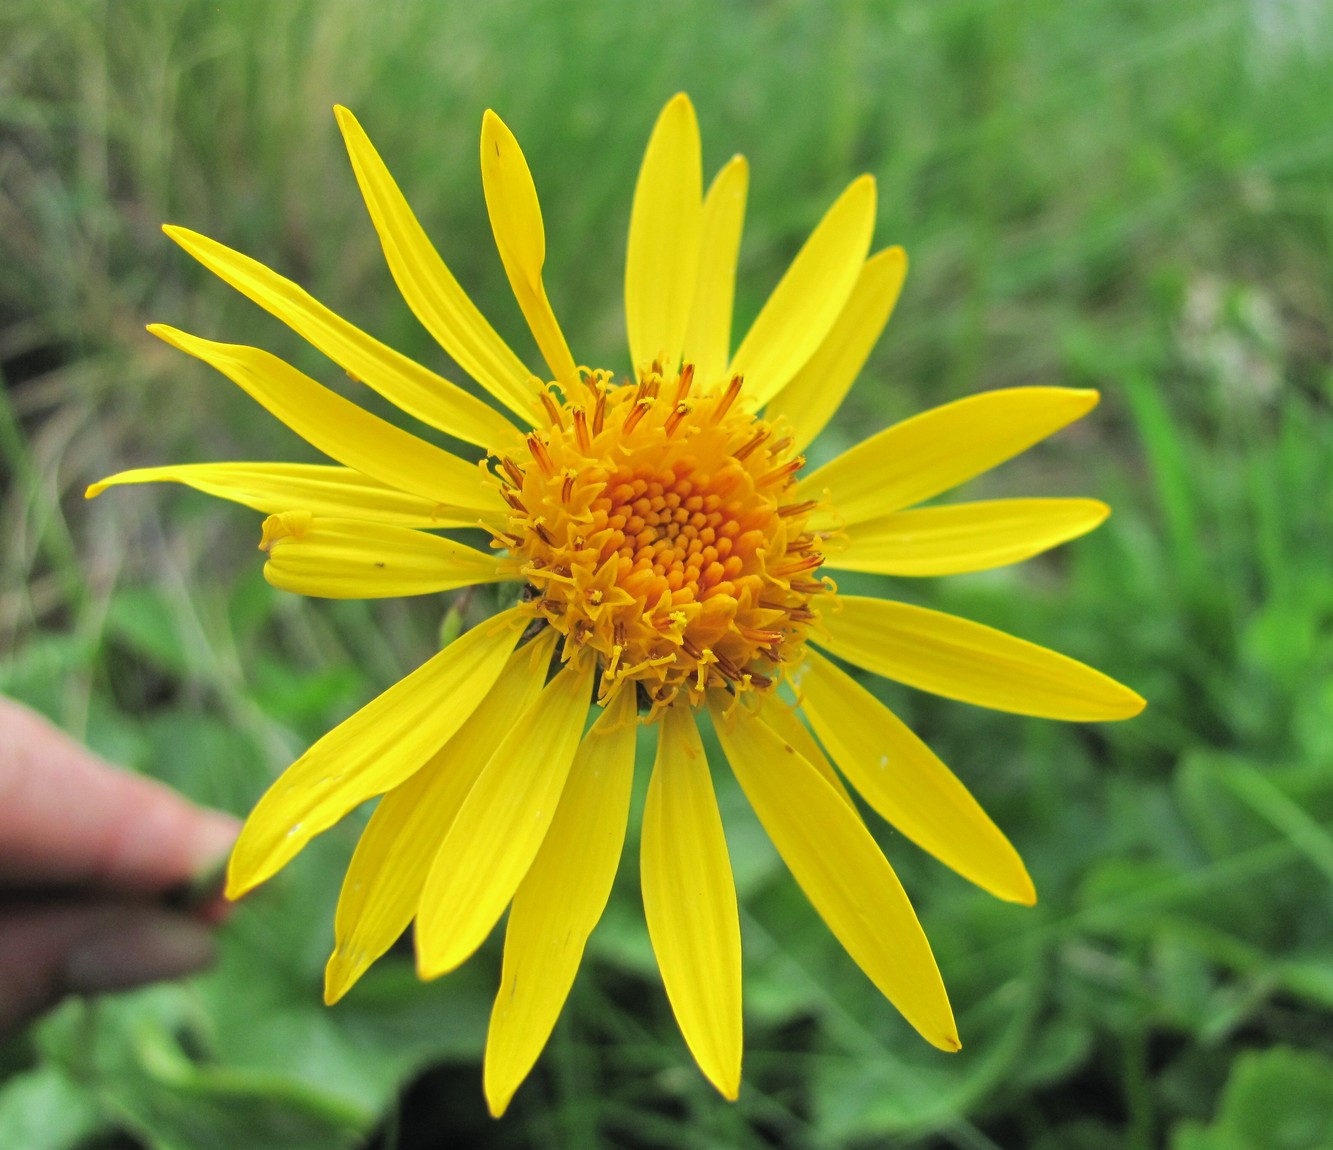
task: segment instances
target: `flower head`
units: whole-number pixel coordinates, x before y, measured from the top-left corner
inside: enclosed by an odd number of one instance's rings
[[[653,724],[658,738],[642,828],[641,882],[648,929],[674,1013],[701,1069],[727,1098],[738,1092],[742,1048],[740,930],[730,863],[698,723],[706,711],[743,792],[801,887],[853,959],[926,1039],[946,1050],[960,1045],[938,968],[905,893],[851,800],[842,778],[904,835],[997,897],[1030,904],[1036,895],[1017,853],[950,770],[870,692],[816,649],[917,688],[999,710],[1071,720],[1124,719],[1143,707],[1138,695],[1080,663],[978,624],[906,603],[839,594],[829,573],[844,570],[913,576],[981,570],[1021,560],[1094,528],[1108,511],[1094,499],[1017,499],[916,507],[1031,446],[1092,408],[1096,392],[1034,387],[983,393],[888,427],[809,475],[801,453],[840,403],[888,319],[907,268],[901,248],[869,255],[876,192],[869,176],[854,181],[817,226],[734,353],[729,352],[734,277],[748,180],[744,159],[732,159],[703,193],[695,111],[683,94],[667,103],[650,138],[633,200],[625,288],[630,377],[576,363],[544,290],[545,235],[532,178],[515,138],[493,112],[483,118],[480,167],[500,259],[547,368],[538,376],[497,336],[446,268],[354,117],[339,107],[337,117],[389,266],[409,308],[504,412],[372,339],[273,271],[195,232],[166,229],[190,253],[405,412],[488,453],[479,467],[379,419],[267,353],[154,326],[153,333],[223,372],[337,465],[194,464],[125,471],[91,487],[169,479],[264,511],[265,576],[279,588],[331,598],[425,594],[488,582],[511,584],[513,605],[463,635],[313,745],[259,800],[233,853],[227,891],[237,898],[281,869],[307,842],[365,800],[382,795],[350,864],[338,908],[325,997],[336,1002],[414,920],[419,972],[432,978],[466,961],[509,908],[503,970],[486,1049],[485,1086],[493,1112],[501,1113],[544,1046],[608,896],[625,835],[638,722]],[[483,553],[431,530],[481,525],[494,541]]]

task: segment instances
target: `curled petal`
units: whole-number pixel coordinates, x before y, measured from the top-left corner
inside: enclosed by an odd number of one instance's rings
[[[307,513],[273,515],[265,523],[261,548],[269,554],[263,573],[272,586],[310,596],[332,598],[378,598],[429,594],[481,583],[497,582],[516,577],[503,571],[499,555],[485,553],[433,534],[381,522],[312,516]]]

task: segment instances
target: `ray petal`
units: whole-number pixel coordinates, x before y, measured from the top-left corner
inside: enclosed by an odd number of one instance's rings
[[[540,637],[513,652],[495,683],[456,734],[419,770],[382,798],[360,839],[344,881],[335,918],[335,948],[326,969],[325,1000],[331,1004],[343,996],[371,964],[399,938],[416,913],[431,864],[458,811],[492,753],[513,724],[514,717],[527,711],[541,691],[553,651],[556,633],[548,628]]]
[[[657,362],[669,376],[678,368],[698,276],[702,215],[702,180],[699,130],[693,105],[683,92],[667,102],[654,126],[637,180],[631,214],[625,276],[625,302],[628,337],[633,367],[638,374]]]
[[[501,983],[491,1014],[484,1065],[485,1090],[493,1116],[500,1116],[546,1044],[574,980],[588,938],[606,906],[623,846],[629,812],[637,730],[634,691],[622,689],[583,739],[549,829],[534,862],[516,891],[508,920]]]
[[[770,420],[784,415],[793,428],[794,450],[803,450],[825,426],[842,403],[864,365],[894,310],[907,270],[907,257],[899,246],[876,253],[863,265],[852,291],[833,326],[808,361],[772,399],[764,415]]]
[[[274,356],[255,348],[205,340],[163,325],[151,325],[148,330],[171,345],[209,364],[232,380],[292,430],[328,456],[383,483],[439,503],[447,516],[460,517],[471,511],[472,521],[505,522],[496,495],[485,483],[481,468],[443,451],[369,413],[321,385]]]
[[[812,650],[806,653],[808,670],[802,679],[802,708],[841,769],[869,805],[907,837],[960,874],[997,897],[1029,905],[1037,901],[1032,882],[1016,851],[953,772],[903,723],[859,683]]]
[[[938,576],[980,571],[1017,563],[1093,530],[1109,515],[1110,508],[1099,500],[1072,498],[1006,499],[907,510],[850,525],[826,550],[824,566],[829,569],[860,571],[899,576]]]
[[[1107,676],[1068,657],[997,630],[945,613],[894,601],[839,595],[834,606],[820,617],[825,634],[814,634],[812,640],[832,653],[874,673],[938,695],[1002,711],[1072,721],[1103,721],[1130,718],[1142,710],[1146,702],[1136,693]]]
[[[730,861],[705,754],[691,710],[674,705],[661,720],[658,749],[643,815],[641,847],[641,884],[648,931],[671,1006],[684,1037],[701,1070],[725,1098],[735,1100],[739,1090],[742,1055],[741,957],[738,911]]]
[[[875,985],[928,1041],[944,1051],[961,1047],[943,983],[927,939],[900,882],[863,823],[820,774],[789,744],[742,706],[724,714],[729,700],[709,699],[717,733],[732,768],[755,813],[802,890],[838,940]]]
[[[568,387],[577,381],[577,368],[546,294],[542,278],[545,255],[545,235],[539,203],[531,173],[515,137],[494,111],[485,111],[481,137],[481,164],[484,193],[495,241],[517,302],[556,381]]]
[[[311,839],[367,799],[394,788],[411,775],[459,729],[496,681],[529,615],[515,607],[472,629],[317,741],[276,780],[250,813],[232,853],[228,871],[227,897],[238,898],[284,866]]]
[[[758,715],[784,742],[792,746],[841,795],[851,808],[855,811],[855,804],[837,772],[824,754],[816,739],[801,721],[795,708],[787,705],[783,700],[769,696],[758,708]]]
[[[875,222],[875,181],[868,175],[855,180],[826,213],[791,264],[742,341],[727,371],[728,376],[739,374],[745,377],[747,392],[760,407],[772,399],[815,352],[834,325],[852,291],[866,258]]]
[[[304,289],[258,262],[211,239],[188,229],[167,225],[163,231],[207,268],[279,319],[348,372],[407,413],[449,435],[492,450],[506,447],[514,440],[515,428],[502,415],[459,387],[356,328],[309,295]]]
[[[388,267],[404,299],[419,321],[468,374],[526,423],[534,421],[541,384],[494,330],[454,278],[425,233],[381,159],[352,113],[342,106],[334,108],[363,198],[378,233]]]
[[[472,585],[519,578],[503,567],[499,555],[481,552],[435,534],[373,521],[321,517],[302,511],[278,513],[266,519],[260,546],[269,555],[263,571],[268,582],[281,589],[315,597],[336,598],[377,598],[430,594]]]
[[[878,432],[803,479],[796,490],[800,499],[820,499],[827,493],[840,525],[848,525],[890,514],[944,492],[1004,462],[1087,413],[1099,401],[1097,391],[1044,387],[1026,387],[985,392],[929,410]]]
[[[582,667],[567,666],[545,688],[535,704],[514,722],[482,771],[446,835],[426,881],[418,914],[417,939],[418,970],[423,978],[433,978],[459,966],[481,945],[507,906],[536,855],[549,826],[576,753],[589,707],[595,665],[589,658]]]
[[[440,527],[475,526],[475,512],[460,518],[444,515],[441,504],[381,483],[352,469],[339,466],[256,462],[226,462],[170,465],[127,470],[98,481],[87,489],[86,498],[93,498],[109,487],[137,483],[176,482],[213,496],[235,502],[269,515],[290,508],[303,508],[316,515],[370,519],[402,527]]]
[[[748,164],[743,156],[736,155],[724,166],[713,181],[704,200],[698,274],[684,345],[684,359],[695,366],[697,377],[707,388],[722,380],[730,349],[738,252],[740,244],[748,189]]]

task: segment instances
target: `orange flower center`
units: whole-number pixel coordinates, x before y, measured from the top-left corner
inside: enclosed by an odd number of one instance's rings
[[[552,424],[527,436],[526,455],[501,458],[501,491],[512,512],[507,531],[497,537],[529,584],[532,611],[565,636],[566,659],[578,648],[590,649],[599,659],[603,699],[621,681],[635,681],[641,700],[658,710],[685,692],[696,703],[708,687],[766,690],[799,659],[812,598],[827,587],[813,576],[822,561],[817,538],[803,529],[814,504],[789,502],[795,475],[804,462],[771,424],[742,410],[740,377],[712,393],[692,395],[693,369],[688,363],[676,377],[649,371],[636,386],[613,384],[608,372],[585,374],[586,395],[576,402],[548,389],[545,399]]]

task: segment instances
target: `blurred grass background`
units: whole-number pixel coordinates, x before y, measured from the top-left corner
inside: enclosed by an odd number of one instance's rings
[[[406,952],[386,960],[334,1011],[318,1001],[332,908],[357,821],[330,833],[232,918],[218,970],[195,982],[63,1009],[0,1052],[0,1145],[14,1150],[526,1146],[1285,1149],[1333,1146],[1333,196],[1333,8],[1319,0],[942,0],[938,3],[547,0],[373,5],[343,0],[7,0],[0,17],[0,684],[116,760],[164,778],[199,799],[243,811],[300,748],[432,651],[446,602],[326,603],[280,595],[259,578],[258,517],[189,492],[142,488],[83,503],[84,485],[119,468],[168,461],[311,458],[309,450],[219,377],[143,333],[150,320],[270,349],[350,394],[330,365],[179,252],[157,228],[181,222],[262,259],[374,334],[459,379],[396,296],[339,142],[330,105],[354,108],[460,279],[515,347],[531,352],[488,234],[475,157],[481,111],[493,105],[523,142],[545,205],[553,300],[581,361],[623,367],[620,273],[633,176],[655,113],[676,89],[697,101],[710,171],[739,149],[753,164],[736,325],[743,329],[826,204],[861,170],[879,177],[878,245],[903,242],[914,261],[900,308],[841,416],[810,453],[821,460],[893,419],[981,389],[1035,383],[1100,387],[1105,400],[1091,417],[967,492],[1103,496],[1116,512],[1099,532],[1038,563],[928,584],[847,580],[1004,627],[1120,676],[1152,701],[1140,720],[1099,728],[996,715],[874,684],[969,784],[1027,858],[1042,899],[1032,911],[993,902],[876,824],[934,942],[966,1044],[956,1057],[927,1048],[859,974],[809,910],[721,771],[718,776],[742,900],[747,989],[746,1079],[739,1104],[723,1104],[691,1066],[656,977],[638,903],[633,828],[616,893],[550,1048],[502,1123],[485,1118],[478,1061],[499,962],[495,944],[441,983],[417,985]]]

